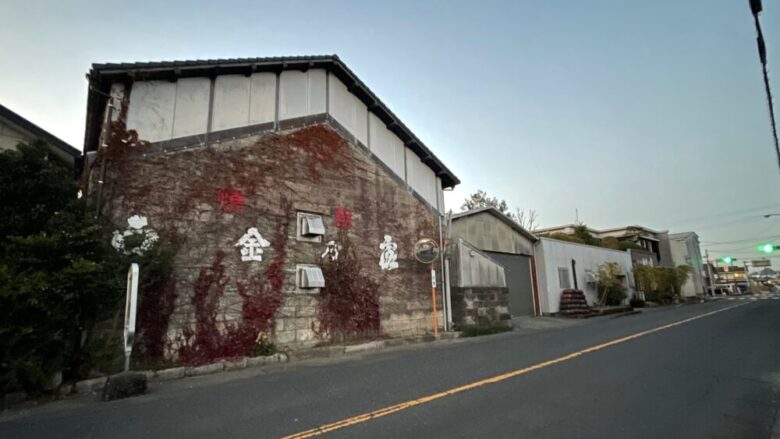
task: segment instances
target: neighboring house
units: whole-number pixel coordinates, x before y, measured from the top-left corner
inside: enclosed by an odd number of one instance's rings
[[[41,141],[45,143],[51,153],[69,166],[74,167],[81,155],[81,151],[68,144],[35,124],[4,106],[0,105],[0,151],[11,149],[15,149],[19,143],[29,144],[37,141]]]
[[[541,237],[535,246],[535,253],[541,312],[545,314],[557,313],[559,309],[561,294],[564,289],[578,289],[584,292],[589,305],[598,304],[599,294],[596,276],[601,265],[608,262],[614,262],[618,264],[626,291],[628,300],[634,294],[634,284],[631,258],[628,252]]]
[[[534,245],[539,239],[523,228],[513,220],[492,207],[488,207],[457,213],[452,216],[451,231],[453,237],[463,239],[478,249],[486,253],[489,257],[503,265],[506,275],[507,286],[509,291],[509,309],[512,316],[540,315],[539,301],[534,279]]]
[[[674,265],[689,265],[692,269],[688,279],[682,288],[682,297],[691,297],[705,293],[704,274],[705,269],[701,253],[698,235],[694,232],[669,234],[670,248]]]
[[[90,88],[84,149],[92,157],[85,170],[89,178],[89,198],[120,230],[131,215],[143,216],[160,237],[177,243],[175,265],[177,299],[168,331],[170,340],[181,339],[200,324],[196,313],[205,280],[224,275],[217,313],[232,325],[242,325],[242,303],[265,298],[247,294],[246,288],[271,288],[263,295],[281,294],[282,302],[262,308],[275,323],[267,333],[277,345],[293,348],[315,345],[330,335],[324,325],[352,324],[352,319],[394,337],[431,332],[431,268],[435,268],[441,290],[441,260],[429,266],[416,261],[412,250],[420,238],[439,239],[444,208],[442,190],[456,186],[460,181],[337,56],[320,56],[107,64],[94,64],[89,74]],[[349,289],[367,294],[366,301],[338,314],[319,298],[323,290],[337,295]],[[361,269],[357,274],[336,281],[322,269],[333,259],[354,256]],[[321,320],[338,316],[343,321]],[[439,300],[439,325],[443,317]]]
[[[715,288],[722,287],[730,287],[734,286],[741,291],[747,291],[748,287],[748,280],[746,275],[747,271],[745,267],[735,266],[715,266],[713,275],[715,279]]]
[[[627,250],[631,257],[632,261],[635,266],[639,265],[644,266],[658,266],[657,261],[655,253],[649,251],[642,248],[630,248]]]
[[[653,265],[667,266],[669,267],[674,266],[669,241],[669,235],[667,231],[658,231],[646,227],[635,225],[628,226],[608,229],[595,229],[587,228],[591,235],[597,238],[615,237],[620,241],[628,241],[634,243],[647,253],[634,252],[635,258],[635,262],[640,265],[648,265],[644,260],[647,254],[653,254],[655,259]],[[548,236],[554,233],[574,234],[576,224],[568,224],[560,226],[544,228],[535,230],[535,233],[539,236]]]

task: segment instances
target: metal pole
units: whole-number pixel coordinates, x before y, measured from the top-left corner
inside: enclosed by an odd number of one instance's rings
[[[449,320],[448,316],[448,311],[446,307],[446,286],[447,278],[445,272],[444,262],[445,258],[445,248],[443,239],[442,224],[442,214],[440,211],[438,215],[439,231],[440,265],[441,273],[442,280],[441,281],[444,286],[442,290],[443,318],[443,330],[447,331],[450,329],[448,324]]]
[[[714,296],[714,281],[711,264],[710,263],[708,255],[708,251],[709,250],[705,251],[705,258],[707,267],[708,279],[707,291],[706,291],[708,295]]]
[[[450,275],[449,260],[444,260],[444,278],[445,301],[446,315],[448,319],[448,328],[453,329],[452,312],[451,296],[450,283]]]
[[[433,329],[434,337],[438,336],[438,320],[436,300],[436,274],[433,262],[431,264],[431,271],[432,293],[432,317]]]

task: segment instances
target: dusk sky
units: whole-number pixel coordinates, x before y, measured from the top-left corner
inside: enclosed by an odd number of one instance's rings
[[[447,196],[448,208],[458,211],[465,195],[479,189],[506,200],[512,208],[536,209],[542,227],[574,222],[576,207],[581,221],[596,229],[635,224],[673,232],[696,231],[712,256],[732,255],[745,260],[758,256],[754,245],[773,240],[780,245],[780,217],[763,219],[764,213],[780,213],[780,173],[773,147],[752,19],[747,0],[566,0],[497,2],[411,1],[374,2],[296,1],[199,2],[191,1],[145,2],[8,0],[0,3],[0,57],[2,64],[0,102],[75,146],[82,149],[87,92],[85,75],[91,63],[316,54],[337,54],[408,125],[463,182]],[[763,21],[770,71],[780,71],[780,3],[764,0]],[[772,75],[774,94],[780,97],[780,76]]]

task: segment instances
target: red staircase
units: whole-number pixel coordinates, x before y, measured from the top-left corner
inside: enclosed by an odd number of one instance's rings
[[[564,289],[561,295],[559,314],[566,317],[584,317],[592,314],[592,310],[588,305],[583,291],[574,289]]]

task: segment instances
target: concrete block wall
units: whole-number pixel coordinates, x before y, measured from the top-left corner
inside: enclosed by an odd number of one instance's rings
[[[460,328],[471,326],[488,326],[509,324],[510,319],[508,289],[495,287],[469,288],[451,287],[453,322]]]

